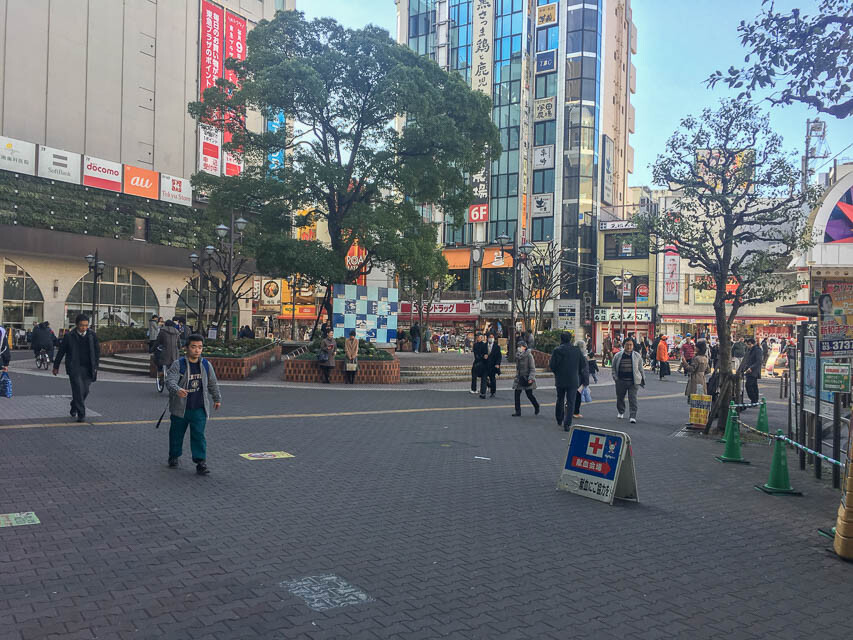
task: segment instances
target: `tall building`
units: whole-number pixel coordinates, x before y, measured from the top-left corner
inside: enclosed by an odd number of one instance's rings
[[[240,170],[240,159],[222,152],[221,131],[205,136],[187,112],[187,105],[227,72],[223,66],[225,58],[245,56],[245,34],[262,18],[272,18],[277,10],[293,8],[294,0],[105,0],[19,1],[1,0],[0,7],[0,258],[4,271],[0,324],[18,329],[46,319],[59,329],[80,310],[92,310],[93,286],[85,255],[97,253],[105,268],[97,296],[97,314],[101,321],[143,324],[152,313],[169,316],[180,310],[180,293],[193,272],[188,257],[207,234],[199,226],[201,204],[188,181],[197,170],[229,174]],[[248,117],[249,126],[259,130],[264,124],[258,115]],[[241,315],[252,309],[243,302]]]
[[[559,316],[582,320],[588,331],[592,329],[591,304],[596,292],[597,220],[603,206],[619,211],[627,193],[627,175],[632,169],[632,151],[627,141],[634,124],[630,96],[634,89],[634,73],[630,58],[636,50],[636,34],[627,0],[397,0],[399,42],[463,77],[493,100],[493,119],[500,132],[503,153],[480,175],[472,177],[478,196],[465,224],[458,228],[444,220],[441,237],[452,272],[457,278],[457,296],[483,301],[481,319],[509,319],[508,291],[511,287],[511,260],[501,260],[498,236],[516,237],[518,244],[556,242],[563,250],[562,269],[565,286],[560,306],[572,309]],[[570,323],[565,328],[581,328]]]

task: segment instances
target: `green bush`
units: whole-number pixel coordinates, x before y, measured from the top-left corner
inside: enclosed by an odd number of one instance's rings
[[[273,347],[275,342],[262,338],[252,339],[248,338],[233,340],[227,344],[222,340],[205,340],[203,354],[208,357],[213,357],[238,358],[254,352]]]
[[[540,333],[535,336],[535,349],[545,353],[552,353],[555,348],[560,345],[560,337],[563,331],[557,330],[548,330]]]
[[[147,330],[144,328],[121,326],[105,326],[96,328],[96,333],[100,342],[105,342],[123,340],[147,340]]]
[[[374,360],[392,360],[393,356],[385,351],[376,348],[373,343],[369,343],[363,340],[359,340],[359,346],[358,359],[367,361]],[[322,340],[318,338],[311,342],[308,346],[308,351],[296,357],[296,359],[303,360],[311,360],[316,358],[321,349]],[[337,338],[335,341],[337,346],[336,355],[336,359],[345,359],[345,338]]]

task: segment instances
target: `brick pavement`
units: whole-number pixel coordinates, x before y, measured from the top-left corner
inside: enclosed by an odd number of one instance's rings
[[[631,432],[642,503],[608,506],[554,490],[566,443],[548,407],[540,417],[509,418],[506,392],[490,410],[430,412],[446,406],[478,407],[482,401],[467,394],[228,388],[224,410],[256,414],[422,408],[422,413],[212,422],[208,432],[212,476],[195,477],[186,461],[178,471],[165,468],[166,434],[149,424],[0,430],[0,512],[35,511],[42,524],[0,529],[0,639],[90,638],[566,638],[594,636],[631,638],[784,638],[809,634],[830,638],[847,637],[846,591],[853,567],[836,559],[815,529],[831,523],[839,495],[790,466],[792,481],[805,498],[770,497],[751,487],[766,480],[771,450],[763,444],[744,447],[750,466],[725,466],[713,460],[721,446],[704,438],[672,438],[686,417],[686,401],[672,396],[684,390],[679,381],[651,382],[641,397],[639,425],[616,421],[613,403],[586,405],[584,422]],[[331,574],[362,590],[373,602],[315,612],[280,583]],[[164,404],[146,386],[97,383],[91,403],[109,419]],[[59,380],[21,376],[17,393],[62,393]],[[246,461],[238,453],[277,450],[294,453],[292,460]],[[771,404],[771,428],[782,418],[782,406]],[[553,402],[553,392],[542,391],[539,400]]]

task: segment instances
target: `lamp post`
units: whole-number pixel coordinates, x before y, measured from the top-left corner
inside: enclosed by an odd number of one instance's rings
[[[624,332],[624,292],[623,283],[628,284],[634,275],[629,271],[626,271],[623,266],[620,272],[620,276],[615,277],[612,281],[618,293],[620,305],[620,335],[623,341],[625,337]]]
[[[97,328],[97,305],[99,289],[99,281],[104,272],[105,266],[105,262],[99,259],[97,249],[94,255],[88,254],[85,258],[88,264],[88,269],[93,275],[93,287],[92,310],[92,316],[91,321],[93,328]]]
[[[515,357],[516,306],[517,292],[517,270],[520,265],[535,248],[535,246],[529,243],[525,243],[517,247],[517,234],[515,234],[510,243],[510,237],[504,233],[495,238],[501,247],[501,253],[507,252],[513,257],[512,276],[511,315],[511,325],[508,344],[507,354],[509,361],[514,361]]]
[[[198,285],[198,312],[196,332],[203,333],[203,321],[206,304],[205,293],[204,289],[205,285],[204,278],[204,266],[205,262],[210,262],[215,251],[214,245],[208,245],[204,248],[202,257],[193,252],[189,257],[192,268],[192,277],[195,278],[195,272],[198,271],[199,282]],[[209,283],[207,288],[209,289]]]
[[[291,277],[291,286],[290,290],[291,296],[291,334],[290,338],[292,342],[296,340],[295,319],[296,295],[297,276],[294,273]]]
[[[226,330],[225,341],[226,343],[230,341],[232,329],[231,317],[233,302],[233,286],[234,282],[233,271],[233,260],[235,240],[235,228],[238,233],[242,234],[248,223],[242,216],[235,221],[234,212],[232,209],[230,220],[230,228],[222,224],[216,226],[215,231],[220,240],[221,244],[228,246],[228,269],[226,287],[227,285],[227,301]],[[224,242],[227,235],[228,243]],[[219,332],[219,326],[216,331]]]

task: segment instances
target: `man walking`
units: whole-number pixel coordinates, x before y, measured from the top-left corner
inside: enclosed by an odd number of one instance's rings
[[[78,422],[85,422],[85,402],[88,395],[91,383],[96,380],[100,354],[99,343],[97,337],[94,332],[89,330],[89,318],[84,314],[78,314],[75,320],[75,328],[65,334],[54,362],[52,373],[56,376],[63,358],[65,358],[66,373],[69,377],[72,395],[70,415]]]
[[[638,402],[637,397],[638,387],[644,387],[645,383],[641,355],[634,350],[634,343],[632,339],[626,339],[623,344],[623,348],[613,357],[612,371],[616,389],[617,403],[617,418],[623,419],[625,410],[625,395],[628,395],[630,410],[630,423],[637,423]]]
[[[182,453],[183,442],[187,427],[189,427],[192,459],[196,464],[197,475],[206,475],[210,472],[206,464],[206,448],[205,429],[212,398],[214,411],[221,407],[221,395],[213,367],[202,357],[203,337],[195,333],[189,337],[187,344],[187,355],[176,360],[170,368],[166,378],[166,387],[169,391],[171,422],[169,434],[169,451],[168,466],[172,468],[177,467]]]
[[[159,317],[155,314],[150,318],[147,333],[149,344],[149,353],[153,353],[154,347],[160,330]]]
[[[576,346],[571,344],[572,336],[567,331],[560,334],[561,345],[552,352],[549,367],[554,374],[557,391],[557,399],[555,413],[557,424],[562,426],[566,432],[570,430],[582,373],[584,359],[580,349]]]
[[[685,376],[689,375],[688,372],[689,367],[695,355],[696,351],[695,343],[693,342],[691,334],[688,333],[681,347],[681,364],[680,369],[683,369]]]
[[[484,337],[482,333],[476,333],[476,342],[472,350],[474,358],[471,373],[471,394],[477,394],[477,382],[486,375],[486,360],[488,353],[488,347],[484,341]],[[485,398],[485,382],[483,382],[481,395]]]
[[[489,335],[487,339],[486,346],[487,350],[485,360],[484,373],[481,379],[480,394],[480,398],[485,398],[487,383],[490,393],[490,397],[494,399],[496,392],[496,377],[500,372],[500,367],[502,359],[502,353],[499,345],[496,341],[494,335]]]
[[[410,333],[412,341],[412,349],[413,353],[418,353],[420,349],[421,335],[420,327],[417,321],[411,326]]]
[[[763,361],[763,353],[761,347],[757,345],[754,338],[751,337],[746,339],[746,345],[750,348],[746,356],[740,367],[738,373],[742,373],[745,377],[745,383],[746,391],[751,403],[758,403],[759,399],[758,381],[761,376],[761,372]]]

